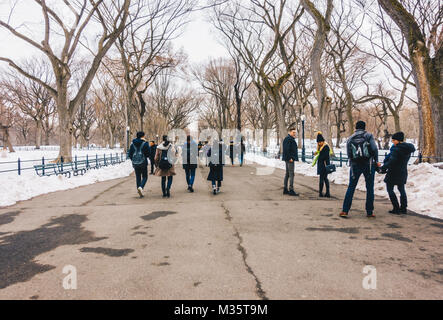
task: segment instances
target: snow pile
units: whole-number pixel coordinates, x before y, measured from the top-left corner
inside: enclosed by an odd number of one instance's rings
[[[409,174],[408,181],[406,187],[408,195],[408,203],[409,209],[415,212],[432,217],[443,219],[443,170],[434,165],[422,163],[422,164],[409,166],[408,170]],[[281,169],[285,170],[285,163],[278,159],[271,159],[258,155],[247,153],[244,158],[248,161],[262,165]],[[329,176],[330,181],[336,184],[348,185],[349,181],[349,167],[337,167],[337,171]],[[295,166],[295,172],[307,176],[317,176],[317,168],[307,163],[298,162]],[[381,175],[376,173],[374,190],[376,195],[384,197],[388,197],[384,181],[385,175]],[[362,176],[359,181],[357,189],[362,191],[366,190],[364,177]]]

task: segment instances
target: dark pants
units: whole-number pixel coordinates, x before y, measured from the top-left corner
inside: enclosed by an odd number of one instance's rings
[[[150,158],[151,172],[152,175],[154,173],[155,165],[154,158]]]
[[[242,166],[244,161],[244,154],[242,151],[238,156],[239,158],[240,166]]]
[[[186,179],[188,186],[193,186],[195,178],[196,170],[195,168],[191,168],[189,169],[185,169]]]
[[[140,188],[144,188],[147,182],[148,178],[147,165],[145,168],[145,166],[142,168],[134,168],[135,171],[137,188],[142,187]]]
[[[399,209],[406,210],[407,206],[407,197],[405,187],[405,185],[403,184],[396,185],[400,193],[400,206],[397,197],[394,191],[394,184],[387,183],[387,190],[394,209],[397,210]]]
[[[173,180],[173,176],[167,176],[169,177],[163,176],[161,182],[163,194],[164,192],[165,194],[166,190],[170,190],[170,189],[172,185]],[[166,184],[166,177],[167,179],[167,187]]]
[[[357,186],[360,177],[363,173],[365,179],[366,185],[366,210],[367,214],[372,214],[374,209],[374,189],[375,167],[377,165],[373,164],[372,167],[369,163],[367,164],[352,164],[351,167],[350,182],[346,194],[343,205],[343,212],[347,213],[350,211],[355,190]]]
[[[220,188],[222,184],[222,182],[220,181],[212,180],[212,187],[215,188],[215,187]]]
[[[326,194],[330,194],[330,185],[327,172],[325,173],[320,175],[319,188],[319,193],[322,193],[323,191],[323,186],[326,185]]]
[[[286,161],[286,172],[284,180],[284,187],[287,191],[288,189],[288,183],[289,185],[289,190],[294,190],[294,174],[295,166],[294,162],[292,162]]]

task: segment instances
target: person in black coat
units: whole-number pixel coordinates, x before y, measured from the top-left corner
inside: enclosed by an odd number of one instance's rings
[[[214,140],[212,145],[207,152],[207,156],[210,160],[209,165],[210,170],[207,179],[209,182],[210,180],[212,184],[213,194],[215,195],[220,192],[220,188],[222,184],[223,178],[223,167],[225,163],[225,159],[226,147],[222,141]]]
[[[330,184],[328,178],[328,174],[326,170],[326,166],[330,164],[330,146],[326,143],[324,137],[320,131],[317,136],[317,150],[316,154],[320,154],[317,160],[317,173],[320,177],[319,186],[319,197],[325,197],[330,198]],[[326,192],[323,196],[323,188],[326,184]]]
[[[183,144],[182,149],[182,157],[183,169],[185,170],[186,180],[188,187],[187,191],[194,192],[193,186],[194,184],[197,166],[198,164],[198,146],[196,142],[188,135],[187,137],[187,141]]]
[[[296,196],[300,195],[294,191],[294,163],[299,160],[298,155],[298,147],[295,138],[296,132],[295,128],[290,128],[289,131],[288,136],[284,139],[283,144],[283,154],[282,159],[286,164],[286,172],[284,180],[284,189],[283,194],[287,194],[292,196]],[[289,184],[289,190],[288,187],[288,182]]]
[[[146,133],[142,132],[137,132],[137,138],[133,140],[129,150],[128,156],[132,161],[137,151],[141,149],[141,151],[144,157],[145,162],[139,167],[134,165],[134,169],[136,178],[137,191],[138,191],[140,197],[144,197],[143,192],[148,179],[148,161],[147,159],[150,155],[150,148],[148,143],[143,139]]]
[[[150,141],[150,153],[149,158],[151,166],[151,174],[154,174],[155,165],[155,161],[154,160],[156,152],[157,146],[154,141]]]
[[[392,137],[392,141],[394,145],[391,149],[390,153],[386,158],[382,167],[381,168],[382,171],[388,171],[384,180],[387,186],[387,190],[391,201],[393,205],[393,210],[388,211],[393,214],[407,214],[407,196],[405,188],[408,176],[407,166],[412,153],[416,150],[413,144],[403,142],[405,137],[403,132],[397,132]],[[400,205],[394,190],[394,186],[397,186],[400,193]]]

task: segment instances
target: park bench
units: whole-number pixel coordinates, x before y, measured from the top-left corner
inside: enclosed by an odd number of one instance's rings
[[[71,177],[71,173],[69,170],[65,170],[64,168],[59,165],[55,163],[48,163],[50,164],[38,165],[34,165],[34,169],[35,169],[37,175],[41,177],[45,176],[49,176],[56,175],[56,176],[61,175],[67,176],[69,178]]]

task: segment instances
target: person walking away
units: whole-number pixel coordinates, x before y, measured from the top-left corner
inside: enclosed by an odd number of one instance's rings
[[[315,152],[316,157],[312,165],[313,166],[317,165],[317,173],[320,177],[319,184],[319,197],[325,197],[330,198],[330,184],[328,178],[328,173],[325,166],[330,165],[330,157],[331,149],[325,140],[321,132],[318,132],[317,137],[317,149],[316,154]],[[326,192],[323,196],[323,188],[326,184]]]
[[[299,196],[299,194],[294,191],[294,170],[295,162],[299,160],[298,155],[298,148],[297,144],[295,140],[296,130],[295,128],[289,128],[288,136],[284,139],[283,144],[283,154],[282,159],[286,164],[286,172],[284,180],[284,188],[283,195]],[[288,182],[289,184],[289,190],[288,187]]]
[[[193,185],[194,185],[196,170],[198,162],[198,147],[197,143],[193,140],[189,134],[187,140],[182,147],[182,154],[183,168],[185,171],[188,188],[187,190],[194,193]]]
[[[414,145],[404,142],[405,136],[403,132],[397,132],[392,137],[393,146],[389,155],[387,156],[381,169],[382,172],[387,172],[384,182],[386,183],[387,189],[393,208],[389,213],[394,214],[407,214],[407,196],[405,188],[408,176],[408,163],[412,154],[416,151]],[[394,190],[395,185],[400,193],[400,205]]]
[[[347,153],[350,160],[350,180],[343,204],[343,209],[339,216],[343,218],[347,218],[351,208],[353,197],[360,177],[363,173],[366,184],[366,203],[365,207],[368,218],[375,218],[374,212],[374,182],[376,167],[380,167],[380,163],[377,162],[378,156],[378,149],[374,138],[372,134],[366,131],[366,124],[363,120],[356,123],[356,132],[347,140]]]
[[[159,146],[158,144],[155,159],[155,165],[156,163],[155,175],[161,177],[161,182],[163,197],[170,197],[170,190],[172,186],[173,180],[173,176],[176,175],[174,165],[176,158],[177,153],[176,149],[172,143],[168,140],[168,136],[164,135],[162,139],[163,141]]]
[[[235,141],[231,140],[229,146],[229,155],[231,163],[231,166],[234,166],[234,160],[235,156],[234,151],[235,147],[234,142]]]
[[[154,141],[150,141],[150,153],[149,157],[151,168],[151,174],[154,174],[155,164],[155,160],[154,162],[157,146]]]
[[[242,136],[240,143],[240,146],[239,151],[240,151],[238,155],[239,157],[240,167],[244,166],[243,165],[244,160],[244,156],[246,149],[245,144]]]
[[[137,138],[132,141],[128,155],[132,162],[133,167],[135,172],[136,179],[137,191],[140,197],[144,197],[144,188],[148,180],[148,160],[147,160],[150,155],[150,148],[148,143],[144,140],[145,132],[137,132]]]
[[[207,179],[209,181],[211,181],[213,193],[215,195],[220,192],[220,189],[222,185],[223,177],[223,167],[225,163],[225,156],[226,148],[223,141],[219,141],[215,139],[212,145],[208,151],[207,156],[210,160],[209,165],[210,170]]]
[[[205,159],[205,166],[208,167],[209,165],[209,158],[208,154],[210,147],[209,142],[207,141],[205,141],[203,146],[202,148],[202,152],[203,156]]]

